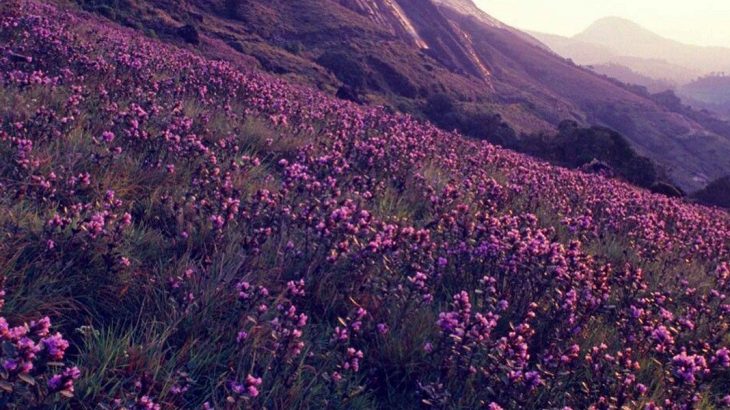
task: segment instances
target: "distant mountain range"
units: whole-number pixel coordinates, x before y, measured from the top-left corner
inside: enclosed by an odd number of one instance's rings
[[[554,133],[561,122],[570,120],[584,126],[596,125],[609,127],[623,134],[638,153],[647,156],[665,168],[674,181],[686,190],[693,191],[730,172],[730,125],[676,108],[672,100],[660,99],[567,61],[543,44],[551,42],[510,27],[477,8],[471,0],[277,0],[125,1],[126,6],[115,9],[100,8],[94,0],[76,0],[90,10],[95,10],[129,27],[140,28],[162,39],[182,43],[180,28],[187,25],[193,26],[197,35],[185,40],[207,56],[255,65],[266,70],[362,103],[386,105],[396,110],[426,117],[427,102],[440,94],[448,95],[464,111],[499,114],[498,119],[482,114],[474,118],[505,122],[519,134]],[[599,25],[581,37],[583,42],[592,41],[597,50],[611,50],[611,39],[600,39],[606,29]],[[486,138],[504,125],[492,127],[482,123]],[[691,79],[697,73],[689,72],[682,78]],[[666,65],[683,67],[673,61]]]
[[[728,103],[730,92],[730,81],[722,79],[726,73],[730,74],[730,48],[695,46],[668,39],[652,32],[629,20],[616,17],[609,17],[598,20],[582,32],[572,37],[567,37],[536,32],[529,32],[556,53],[581,65],[589,66],[594,71],[620,80],[627,83],[645,86],[651,93],[672,89],[687,103],[695,107],[709,109],[726,116],[730,114]],[[708,83],[720,88],[706,89]]]
[[[663,79],[678,84],[688,83],[698,77],[713,73],[730,72],[730,48],[714,47],[706,47],[684,44],[658,35],[629,20],[616,17],[608,17],[597,21],[582,32],[572,37],[566,37],[534,32],[530,33],[557,53],[582,65],[597,65],[611,63],[623,65],[638,73],[657,79]]]

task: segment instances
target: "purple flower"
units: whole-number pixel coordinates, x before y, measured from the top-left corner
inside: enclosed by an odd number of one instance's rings
[[[60,333],[57,333],[42,340],[42,342],[50,357],[54,360],[62,360],[64,356],[65,350],[69,347],[69,343],[64,339]]]
[[[60,374],[54,375],[48,380],[47,384],[52,393],[54,392],[63,390],[69,392],[73,392],[74,390],[73,382],[79,378],[81,374],[80,370],[76,366],[71,368],[67,368]]]
[[[115,138],[115,134],[109,131],[104,131],[106,132],[103,132],[101,137],[104,142],[109,143],[113,142]]]
[[[44,337],[48,336],[51,324],[50,318],[46,316],[42,319],[38,321],[32,321],[30,325],[30,332],[35,335],[39,337]]]
[[[537,371],[529,371],[524,374],[525,383],[532,389],[533,389],[540,385],[542,382],[540,375]]]
[[[305,292],[304,288],[305,284],[303,278],[298,281],[291,281],[287,282],[287,290],[290,296],[295,297],[305,297]]]
[[[684,351],[673,357],[672,362],[673,371],[674,375],[684,382],[690,384],[694,384],[699,376],[704,376],[710,373],[704,356],[698,355],[689,355]]]
[[[244,380],[243,383],[231,382],[230,385],[232,392],[240,396],[249,398],[253,398],[257,397],[260,393],[259,389],[262,384],[262,379],[253,376],[249,373]]]
[[[16,359],[6,359],[3,364],[3,368],[7,371],[10,372],[14,372],[18,367],[18,360]]]
[[[725,347],[718,350],[717,350],[713,358],[712,357],[712,362],[717,364],[725,368],[730,368],[730,350]]]
[[[262,383],[262,378],[257,378],[249,374],[246,378],[245,383],[246,381],[246,391],[249,396],[253,398],[257,397],[260,394],[258,389]]]

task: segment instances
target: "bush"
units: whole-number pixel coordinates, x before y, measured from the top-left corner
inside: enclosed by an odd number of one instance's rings
[[[681,111],[683,107],[681,99],[671,90],[667,90],[667,91],[655,94],[651,96],[654,101],[671,111],[677,112]]]
[[[512,128],[502,120],[501,115],[488,112],[482,109],[470,110],[457,106],[449,95],[438,93],[429,97],[423,110],[428,119],[441,128],[449,131],[456,130],[471,137],[486,140],[500,145],[507,146],[513,145],[516,140],[516,134]]]
[[[350,101],[355,102],[359,104],[363,102],[358,95],[357,91],[346,85],[342,85],[338,90],[336,94],[336,97],[341,99]]]
[[[557,135],[538,135],[524,136],[516,148],[521,151],[571,168],[580,168],[595,161],[607,164],[617,175],[634,184],[646,188],[651,188],[661,182],[665,184],[656,188],[666,194],[670,193],[677,194],[677,189],[671,184],[663,180],[662,172],[650,159],[638,155],[633,149],[628,141],[619,133],[610,129],[602,127],[581,128],[575,121],[567,120],[559,124]]]
[[[451,98],[447,95],[442,93],[438,93],[433,95],[428,98],[424,112],[432,119],[437,119],[441,116],[454,111],[455,107],[453,102]]]
[[[730,175],[718,179],[710,183],[703,189],[695,194],[694,197],[701,202],[705,204],[727,208],[730,208]]]
[[[128,0],[76,0],[81,7],[85,9],[102,15],[112,20],[116,20],[120,17],[124,15],[124,11],[129,9],[131,5],[130,5]]]
[[[372,57],[369,60],[369,64],[380,74],[390,90],[397,94],[407,98],[415,98],[418,94],[418,88],[412,83],[408,77],[399,72],[396,68],[389,64],[376,58]]]
[[[631,158],[623,168],[622,175],[630,182],[642,187],[650,187],[658,180],[658,174],[654,163],[649,159],[645,157],[636,156]]]
[[[317,63],[331,71],[337,78],[345,84],[356,89],[363,88],[365,81],[365,72],[360,63],[346,53],[337,51],[327,52],[317,59]]]
[[[102,5],[97,7],[96,8],[95,6],[94,11],[111,20],[115,20],[117,15],[116,16],[116,11],[111,7],[107,5]]]
[[[196,45],[200,45],[200,38],[198,30],[191,24],[188,24],[179,28],[178,29],[178,35],[186,42],[190,44]]]
[[[671,197],[684,197],[685,194],[682,190],[675,186],[665,182],[657,182],[649,189],[654,193],[660,194]]]
[[[287,52],[298,55],[302,53],[304,50],[304,45],[299,41],[290,41],[290,42],[285,43],[284,48]]]

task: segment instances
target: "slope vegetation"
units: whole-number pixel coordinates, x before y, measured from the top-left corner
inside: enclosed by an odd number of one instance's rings
[[[353,1],[349,0],[263,1],[208,0],[191,2],[120,0],[117,9],[99,8],[97,0],[77,0],[88,9],[100,10],[126,25],[151,31],[157,36],[174,41],[179,39],[179,27],[190,23],[200,32],[201,42],[197,47],[209,56],[231,59],[242,55],[251,56],[264,69],[356,101],[387,105],[399,111],[423,116],[424,101],[435,94],[446,93],[457,100],[464,111],[483,111],[501,116],[519,134],[552,131],[562,120],[574,120],[583,125],[607,126],[624,134],[638,151],[666,168],[677,183],[689,192],[730,171],[730,138],[707,128],[704,123],[681,113],[671,111],[644,95],[572,64],[548,51],[534,39],[497,21],[481,11],[469,0],[432,1],[394,0]],[[338,58],[320,58],[329,53]],[[347,62],[343,64],[326,63],[333,61]]]
[[[0,399],[3,408],[275,408],[595,408],[655,406],[720,408],[728,405],[730,309],[728,305],[730,218],[725,212],[655,195],[607,178],[562,169],[398,115],[330,98],[322,93],[156,41],[90,16],[29,0],[0,11],[0,263],[4,286],[0,336],[2,340]]]

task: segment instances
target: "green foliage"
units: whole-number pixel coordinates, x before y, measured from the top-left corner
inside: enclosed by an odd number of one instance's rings
[[[710,183],[703,189],[693,196],[701,202],[706,204],[728,208],[730,208],[730,176],[725,176]]]
[[[90,11],[98,13],[112,20],[116,20],[124,15],[131,7],[129,0],[75,0],[83,8]]]
[[[458,105],[449,95],[442,93],[430,95],[423,110],[428,119],[441,128],[448,130],[456,130],[471,137],[481,139],[504,146],[509,146],[513,144],[517,134],[508,124],[504,122],[499,114],[490,113],[484,109],[468,109]]]
[[[304,50],[305,48],[303,43],[299,41],[290,41],[286,43],[285,42],[284,49],[287,51],[293,54],[301,54]]]
[[[407,76],[401,73],[394,67],[392,65],[374,57],[370,57],[368,60],[369,64],[380,74],[390,90],[399,95],[408,98],[416,98],[418,95],[418,89],[410,80]]]
[[[339,51],[328,51],[317,59],[317,63],[328,69],[341,81],[345,84],[356,89],[362,88],[365,84],[365,71],[360,62],[347,53]]]
[[[626,139],[620,134],[610,129],[602,127],[595,127],[583,128],[573,121],[564,121],[560,124],[557,135],[537,135],[523,136],[516,148],[535,156],[572,168],[577,168],[590,163],[595,160],[605,163],[617,174],[633,184],[647,188],[651,187],[663,179],[662,174],[655,164],[647,158],[637,154]]]

